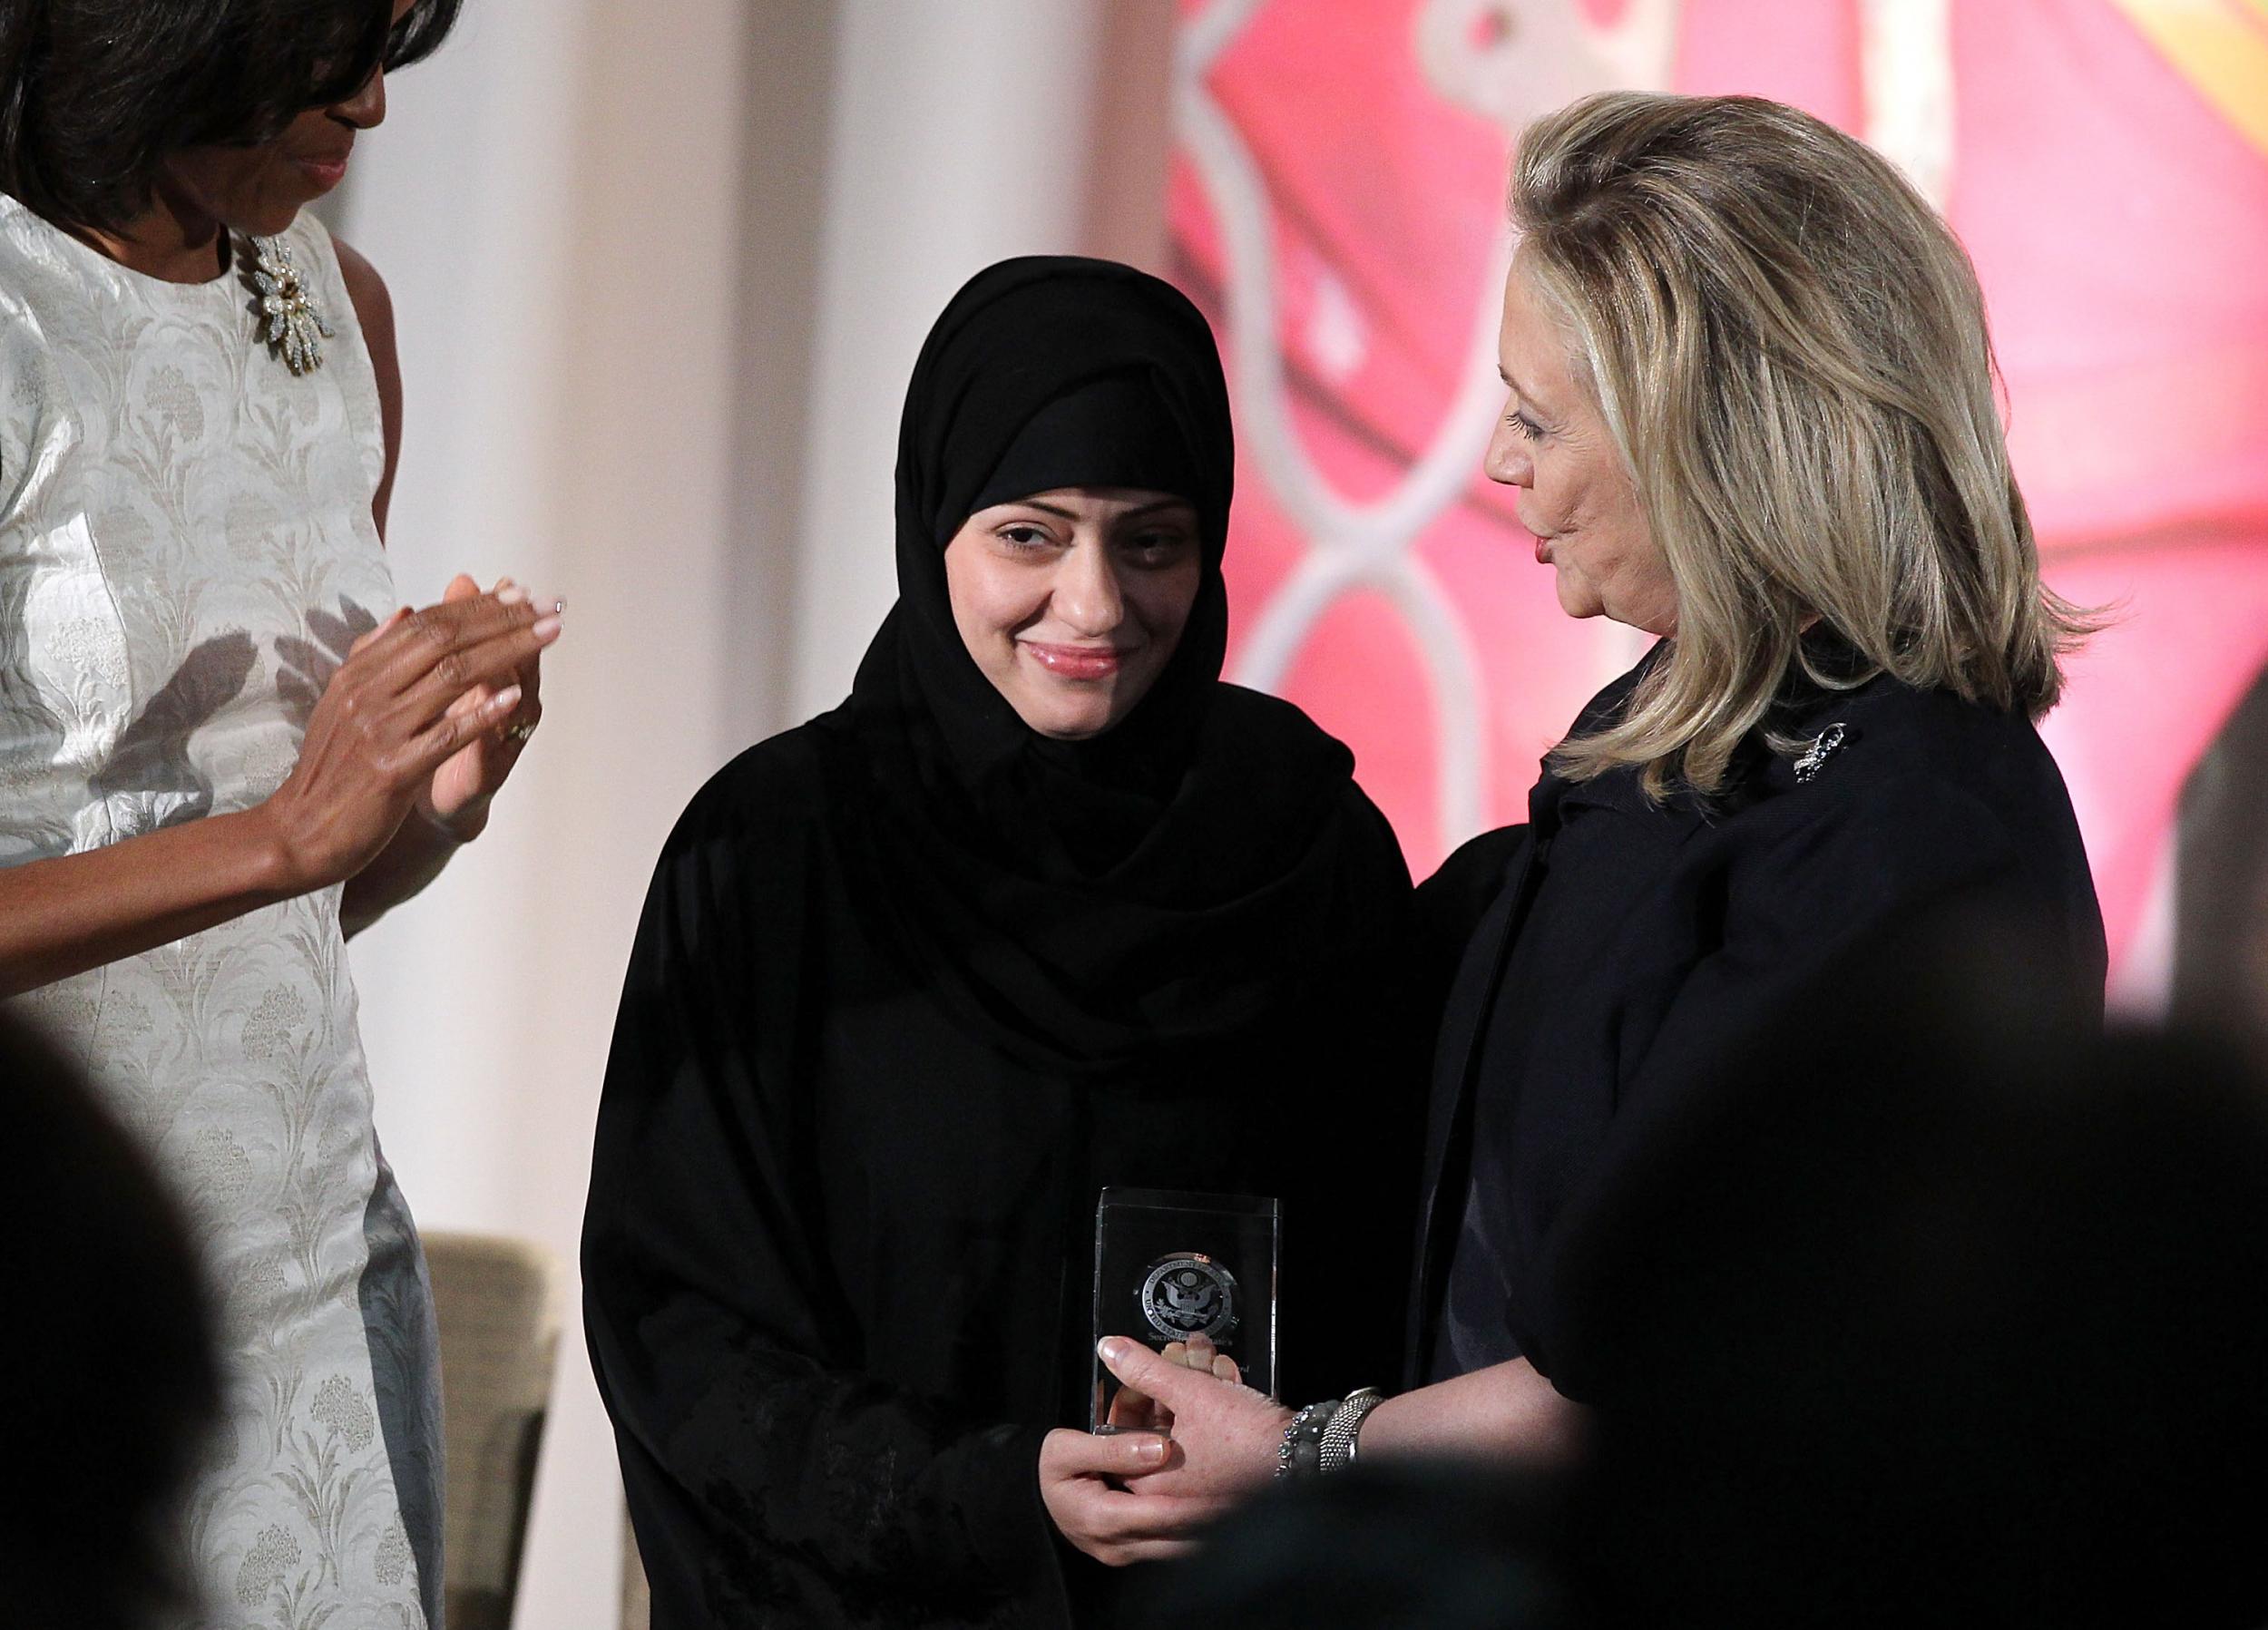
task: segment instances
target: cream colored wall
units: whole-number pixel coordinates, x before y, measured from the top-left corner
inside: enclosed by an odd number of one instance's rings
[[[527,1235],[572,1265],[610,1016],[647,868],[679,805],[757,720],[725,658],[728,610],[742,20],[739,0],[670,0],[631,7],[581,0],[474,0],[447,50],[392,85],[390,126],[368,142],[346,206],[347,230],[390,279],[402,335],[406,437],[388,545],[404,600],[432,598],[453,571],[515,575],[569,598],[569,631],[548,665],[544,724],[486,837],[425,896],[355,946],[384,1142],[424,1223]],[[619,1504],[611,1448],[571,1309],[523,1569],[523,1625],[591,1630],[611,1624]]]
[[[430,600],[455,570],[516,576],[568,597],[567,633],[548,664],[543,728],[486,835],[432,891],[354,945],[384,1143],[426,1225],[505,1231],[543,1242],[572,1272],[603,1060],[621,971],[651,859],[690,792],[737,748],[837,699],[890,596],[890,481],[898,403],[919,337],[953,286],[999,255],[1095,245],[1130,254],[1156,241],[1159,126],[1097,144],[1098,106],[1122,124],[1161,73],[1170,0],[469,0],[458,32],[437,57],[392,82],[388,125],[366,142],[334,218],[389,279],[399,320],[408,426],[389,540],[402,598]],[[572,1285],[557,1395],[537,1489],[518,1624],[550,1630],[612,1625],[620,1500],[611,1439],[588,1372]]]

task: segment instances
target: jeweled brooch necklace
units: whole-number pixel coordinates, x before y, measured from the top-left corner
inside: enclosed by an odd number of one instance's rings
[[[302,376],[320,367],[324,359],[323,341],[335,333],[297,267],[288,245],[280,239],[252,239],[254,256],[249,277],[259,298],[257,307],[267,345],[278,353],[295,376]]]

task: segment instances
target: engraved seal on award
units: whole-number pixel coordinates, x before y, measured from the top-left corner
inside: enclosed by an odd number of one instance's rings
[[[1217,1341],[1237,1324],[1237,1280],[1227,1268],[1202,1253],[1184,1252],[1165,1255],[1151,1264],[1138,1294],[1142,1315],[1149,1327],[1166,1341],[1184,1341],[1197,1335]]]

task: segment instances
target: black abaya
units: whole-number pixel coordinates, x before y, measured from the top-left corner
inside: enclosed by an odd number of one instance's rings
[[[1351,780],[1349,756],[1290,707],[1217,682],[1226,623],[1217,568],[1228,499],[1228,428],[1217,358],[1200,317],[1165,284],[1101,262],[1012,261],[978,277],[939,320],[910,390],[898,475],[900,600],[841,709],[744,753],[695,798],[662,854],[631,961],[601,1118],[584,1250],[589,1334],[653,1590],[656,1630],[736,1625],[1058,1625],[1092,1617],[1111,1581],[1055,1537],[1038,1495],[1036,1458],[1048,1429],[1086,1422],[1093,1206],[1105,1184],[1276,1194],[1284,1200],[1282,1377],[1296,1394],[1344,1390],[1395,1373],[1424,1041],[1400,995],[1409,886],[1392,833]],[[1020,480],[1129,486],[1178,455],[1206,538],[1199,603],[1167,673],[1125,724],[1093,743],[1048,743],[1023,727],[962,649],[945,600],[941,549],[1008,454]],[[1022,434],[1042,411],[1103,379],[1158,408],[1140,468],[1049,462]]]

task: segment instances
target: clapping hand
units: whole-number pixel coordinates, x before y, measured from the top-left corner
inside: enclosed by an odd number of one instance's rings
[[[490,802],[511,774],[542,716],[540,650],[529,656],[510,678],[519,693],[490,727],[477,732],[435,770],[417,803],[421,814],[461,841],[468,841],[484,828]],[[450,707],[450,717],[464,717],[494,708],[507,685],[494,681],[474,684]],[[564,607],[555,597],[540,601],[507,577],[491,591],[505,603],[531,603],[541,614],[558,616]],[[477,598],[481,592],[473,578],[460,573],[445,588],[444,605]]]
[[[488,595],[460,577],[439,605],[397,612],[356,641],[310,714],[298,761],[281,786],[258,809],[284,863],[281,892],[296,893],[353,877],[384,849],[414,809],[464,837],[478,830],[488,799],[516,760],[519,742],[497,734],[532,720],[533,678],[540,652],[560,636],[560,616],[508,583]]]

